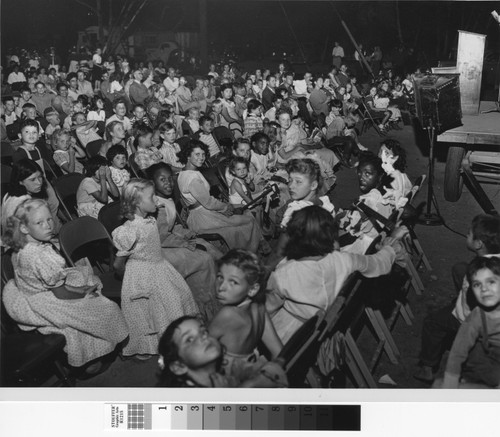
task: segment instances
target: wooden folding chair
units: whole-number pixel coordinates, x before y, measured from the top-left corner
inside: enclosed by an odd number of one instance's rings
[[[102,145],[105,141],[101,139],[89,142],[85,148],[86,153],[89,159],[90,158],[97,155],[98,155],[99,152]]]
[[[100,210],[98,215],[98,219],[104,226],[109,234],[110,236],[115,229],[123,224],[125,220],[120,214],[120,201],[114,201],[103,206]]]
[[[355,341],[355,337],[359,335],[364,325],[364,295],[366,290],[361,287],[362,281],[360,273],[353,273],[346,280],[342,288],[334,301],[327,310],[322,323],[322,330],[318,339],[322,344],[318,360],[325,361],[325,360],[334,361],[331,352],[334,347],[329,347],[328,352],[324,352],[324,348],[330,343],[338,344],[342,351],[340,355],[343,363],[335,363],[337,367],[345,368],[353,383],[359,388],[376,388],[377,385]],[[324,371],[327,373],[329,369]]]

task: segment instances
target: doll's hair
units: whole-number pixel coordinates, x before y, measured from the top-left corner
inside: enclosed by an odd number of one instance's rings
[[[209,151],[208,146],[199,140],[191,139],[181,150],[177,155],[179,162],[183,164],[187,164],[189,158],[192,152],[197,148],[202,149],[205,153],[206,158],[210,157],[209,156]]]
[[[334,219],[330,213],[320,206],[313,205],[304,208],[293,213],[290,220],[287,225],[286,232],[289,237],[289,239],[284,249],[284,255],[289,259],[299,259],[312,256],[322,256],[326,255],[334,250],[334,244],[337,239],[338,233],[338,227]]]
[[[381,147],[384,146],[393,153],[393,155],[399,158],[394,162],[393,167],[397,170],[404,172],[407,165],[406,162],[406,151],[401,145],[399,141],[392,139],[385,139],[380,145]]]
[[[30,198],[19,204],[12,215],[6,219],[2,237],[3,242],[9,247],[13,248],[16,251],[20,250],[26,245],[27,239],[26,235],[20,231],[20,225],[27,225],[29,221],[29,216],[31,212],[43,206],[49,209],[48,204],[44,199],[36,199]]]
[[[147,187],[155,188],[153,182],[147,179],[133,178],[124,187],[120,202],[120,210],[122,217],[127,218],[125,219],[133,220],[135,215],[136,210],[143,192]]]
[[[251,299],[257,303],[264,303],[266,296],[266,287],[267,271],[258,256],[252,252],[244,249],[232,249],[216,262],[219,270],[224,265],[231,265],[243,270],[245,277],[250,286],[258,284],[259,288],[258,292]]]
[[[317,191],[319,191],[323,184],[323,179],[321,175],[321,168],[317,162],[309,158],[304,158],[302,159],[293,159],[288,162],[285,167],[288,174],[295,173],[303,174],[307,176],[311,182],[316,181],[318,185]]]

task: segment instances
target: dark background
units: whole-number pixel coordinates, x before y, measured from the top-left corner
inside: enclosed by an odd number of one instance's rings
[[[277,51],[295,52],[300,55],[299,44],[310,62],[323,62],[330,56],[334,41],[338,39],[346,51],[346,55],[352,55],[354,49],[340,23],[338,11],[351,30],[356,39],[369,49],[379,44],[386,55],[401,42],[407,47],[413,47],[425,63],[434,66],[436,60],[452,59],[457,42],[457,29],[487,34],[486,56],[496,60],[500,49],[500,28],[489,13],[494,9],[500,9],[500,2],[382,1],[315,1],[207,0],[207,17],[209,49],[219,51],[230,46],[246,58],[264,58]],[[74,0],[2,0],[1,5],[1,44],[4,55],[8,48],[19,47],[30,49],[41,49],[54,45],[63,56],[77,42],[77,31],[91,25],[98,25],[95,12]],[[150,0],[130,30],[132,32],[137,29],[187,31],[197,32],[199,28],[198,0]],[[108,20],[108,2],[112,1],[117,12],[121,0],[101,0],[103,5],[103,17],[105,25]],[[85,0],[94,4],[96,0]]]

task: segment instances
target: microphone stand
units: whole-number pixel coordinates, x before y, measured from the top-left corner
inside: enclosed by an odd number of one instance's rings
[[[439,226],[443,224],[443,221],[440,215],[431,211],[432,207],[432,202],[435,201],[435,196],[433,188],[434,178],[434,150],[436,129],[433,122],[432,117],[429,117],[429,124],[426,128],[428,134],[430,146],[429,157],[428,173],[427,196],[426,212],[418,219],[418,223],[428,226]]]

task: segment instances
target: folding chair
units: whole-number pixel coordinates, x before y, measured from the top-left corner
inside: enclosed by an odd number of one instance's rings
[[[322,321],[324,315],[322,311],[318,311],[318,313],[303,324],[292,336],[283,347],[278,357],[284,360],[284,367],[290,387],[305,387],[304,383],[306,379],[312,387],[318,387],[317,379],[312,371],[320,345],[318,340],[321,332]]]
[[[78,217],[76,195],[79,186],[85,177],[82,173],[70,173],[53,180],[52,185],[60,202],[62,211],[68,222]]]
[[[210,194],[215,197],[224,202],[229,202],[229,191],[227,187],[227,183],[224,183],[219,177],[218,173],[219,173],[218,169],[213,167],[207,168],[200,168],[200,171],[205,178],[208,182],[210,186]]]
[[[1,349],[0,376],[0,386],[27,386],[40,385],[54,374],[61,385],[73,386],[63,365],[66,361],[64,350],[66,342],[65,337],[60,334],[43,335],[35,331],[22,331],[9,314],[8,309],[22,312],[23,300],[19,300],[20,294],[14,279],[14,271],[11,260],[11,251],[2,254],[2,289],[0,298],[1,312],[0,316],[1,326]]]
[[[60,167],[56,165],[51,163],[44,159],[43,162],[45,171],[45,175],[48,181],[51,183],[56,179],[64,175],[63,171]]]
[[[191,137],[187,136],[183,136],[179,138],[177,138],[175,142],[180,146],[181,150],[182,150],[191,139]]]
[[[75,266],[75,262],[86,257],[100,272],[99,277],[103,283],[102,295],[119,302],[121,295],[121,280],[117,279],[116,275],[113,269],[113,263],[115,256],[115,249],[110,235],[102,223],[90,216],[83,216],[66,223],[61,227],[59,235],[59,240],[62,253],[67,260],[69,265]],[[103,267],[107,264],[107,268]]]
[[[98,155],[99,152],[102,145],[105,141],[101,139],[102,140],[96,140],[88,143],[85,149],[88,158]]]
[[[125,219],[120,216],[120,201],[115,201],[110,203],[103,206],[100,210],[98,215],[98,219],[104,226],[109,234],[111,235],[114,230],[118,227],[124,223]]]
[[[13,156],[14,150],[10,142],[5,141],[2,141],[0,146],[0,150],[1,162],[3,165],[12,165],[13,160]]]
[[[12,171],[12,167],[8,165],[2,164],[1,165],[1,175],[0,173],[1,178],[2,194],[4,190],[3,188],[7,188],[10,183],[11,175]]]
[[[378,122],[382,121],[384,117],[383,113],[379,114],[373,114],[368,107],[364,99],[359,99],[358,105],[358,109],[362,118],[362,125],[360,131],[360,136],[366,132],[367,132],[371,125],[373,126],[379,136],[384,136],[384,133],[380,130],[378,126]]]
[[[327,310],[323,320],[322,331],[319,336],[319,340],[322,344],[318,357],[318,365],[326,377],[331,370],[325,361],[334,362],[333,351],[338,346],[340,353],[338,358],[342,362],[335,362],[335,366],[345,370],[350,376],[353,383],[360,388],[376,388],[377,385],[355,341],[355,337],[359,335],[364,325],[364,299],[366,288],[361,287],[362,279],[358,273],[353,273],[346,280],[342,288],[334,301]]]

